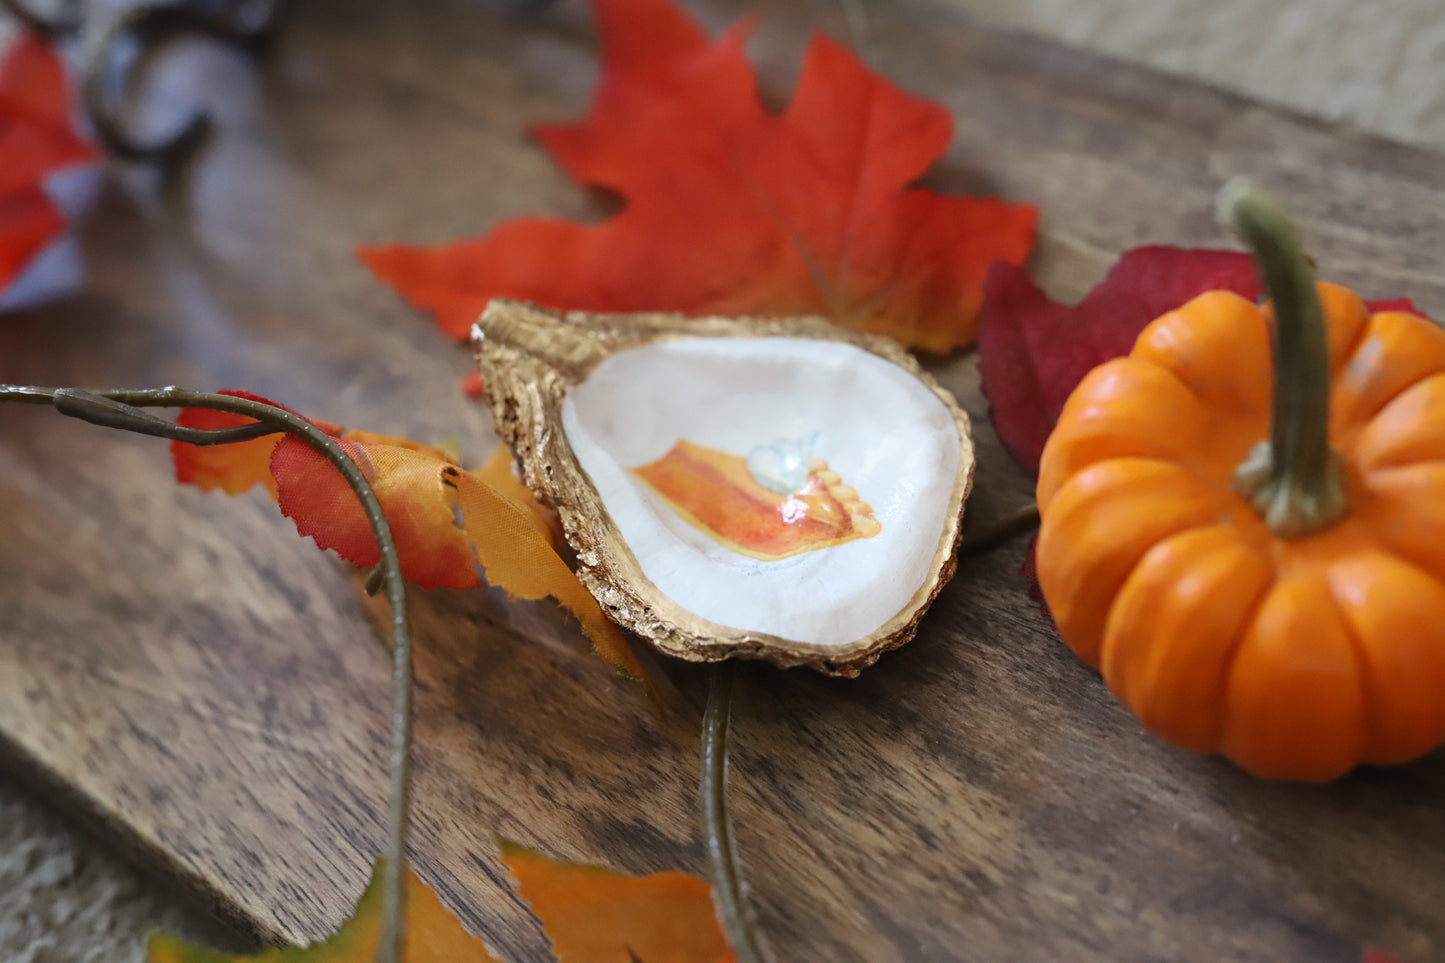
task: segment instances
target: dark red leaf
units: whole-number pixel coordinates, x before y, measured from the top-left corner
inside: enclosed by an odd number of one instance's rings
[[[1129,353],[1142,328],[1156,318],[1208,290],[1232,290],[1253,301],[1259,294],[1259,284],[1249,255],[1231,251],[1149,246],[1126,251],[1103,281],[1074,307],[1054,303],[1036,286],[1026,271],[1011,264],[995,263],[985,284],[979,360],[982,389],[990,404],[990,416],[1000,438],[1012,455],[1031,474],[1037,473],[1043,447],[1070,393],[1087,372],[1105,360]]]
[[[1412,314],[1422,318],[1429,318],[1426,314],[1416,306],[1410,298],[1404,297],[1367,302],[1367,306],[1372,313],[1396,312]]]

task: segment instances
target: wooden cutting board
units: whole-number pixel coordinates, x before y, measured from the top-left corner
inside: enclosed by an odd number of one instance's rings
[[[1062,645],[1015,578],[1027,538],[963,564],[913,642],[852,682],[756,667],[745,673],[732,778],[739,840],[765,936],[780,961],[1085,960],[1355,961],[1366,943],[1417,961],[1445,959],[1445,756],[1316,787],[1262,784],[1220,761],[1175,752],[1151,738]],[[491,449],[490,416],[456,390],[469,358],[363,271],[350,252],[359,241],[433,242],[475,233],[520,213],[596,217],[598,210],[523,134],[528,121],[574,117],[584,109],[597,68],[586,10],[572,0],[525,20],[486,0],[315,0],[298,6],[271,58],[257,68],[211,47],[178,52],[153,85],[150,122],[203,98],[222,133],[185,182],[167,193],[138,171],[112,182],[82,230],[92,283],[81,297],[0,322],[0,380],[20,383],[251,388],[323,419],[426,439],[456,438],[472,462]],[[360,890],[382,837],[388,662],[344,566],[300,539],[262,496],[231,500],[174,486],[164,444],[75,424],[45,410],[0,409],[0,743],[16,777],[41,785],[226,914],[277,940],[313,939],[335,926]],[[905,0],[873,14],[873,66],[954,112],[959,133],[935,186],[1036,202],[1043,212],[1037,274],[1055,297],[1078,297],[1126,247],[1146,242],[1220,245],[1211,198],[1227,174],[1251,173],[1289,199],[1326,274],[1373,297],[1404,295],[1445,313],[1445,165],[1439,157],[1334,129],[1210,90],[1035,41],[973,29],[939,7]],[[492,839],[499,832],[555,854],[641,872],[674,867],[705,873],[695,795],[702,670],[668,664],[673,691],[662,709],[610,674],[556,609],[480,592],[413,592],[419,671],[415,855],[421,872],[472,927],[512,960],[546,960],[545,940],[506,880]],[[832,2],[699,0],[688,5],[716,29],[758,6],[765,14],[752,47],[775,94],[786,94],[810,28],[844,29]],[[984,522],[1026,501],[1029,486],[992,437],[969,355],[934,366],[975,417],[981,458],[970,523]]]

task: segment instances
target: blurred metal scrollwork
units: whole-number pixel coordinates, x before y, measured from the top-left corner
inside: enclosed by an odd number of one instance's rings
[[[51,13],[43,13],[35,11],[26,3],[21,0],[0,0],[0,7],[27,28],[48,38],[56,38],[69,35],[79,30],[82,23],[82,0],[64,0],[58,5],[58,9]]]
[[[259,51],[274,33],[288,0],[174,0],[170,2],[145,2],[105,13],[99,22],[91,22],[86,0],[60,0],[44,13],[32,7],[29,0],[0,0],[0,7],[29,29],[53,40],[81,39],[80,94],[100,144],[112,155],[127,160],[153,163],[170,170],[183,163],[205,140],[212,126],[209,116],[199,110],[192,113],[167,134],[143,140],[129,132],[122,118],[122,98],[130,86],[130,78],[170,41],[185,36],[203,36],[253,52]]]

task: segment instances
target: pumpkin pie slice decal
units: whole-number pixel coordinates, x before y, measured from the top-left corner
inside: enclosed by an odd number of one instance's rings
[[[745,457],[679,439],[662,458],[630,470],[631,474],[675,511],[679,517],[731,551],[762,561],[776,561],[878,534],[881,528],[870,506],[821,459],[810,455],[814,434],[806,437],[757,447]]]

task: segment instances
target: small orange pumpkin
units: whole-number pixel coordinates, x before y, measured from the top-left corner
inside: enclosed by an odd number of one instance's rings
[[[1270,199],[1246,185],[1231,184],[1220,205],[1255,253],[1274,304],[1261,309],[1232,293],[1209,292],[1146,327],[1130,355],[1096,367],[1072,394],[1043,453],[1037,493],[1042,522],[1037,551],[1038,578],[1063,638],[1083,660],[1100,669],[1111,690],[1154,732],[1184,749],[1221,753],[1262,777],[1323,781],[1343,774],[1359,763],[1403,763],[1445,743],[1445,330],[1405,312],[1371,314],[1357,295],[1341,286],[1314,282],[1288,219]]]

